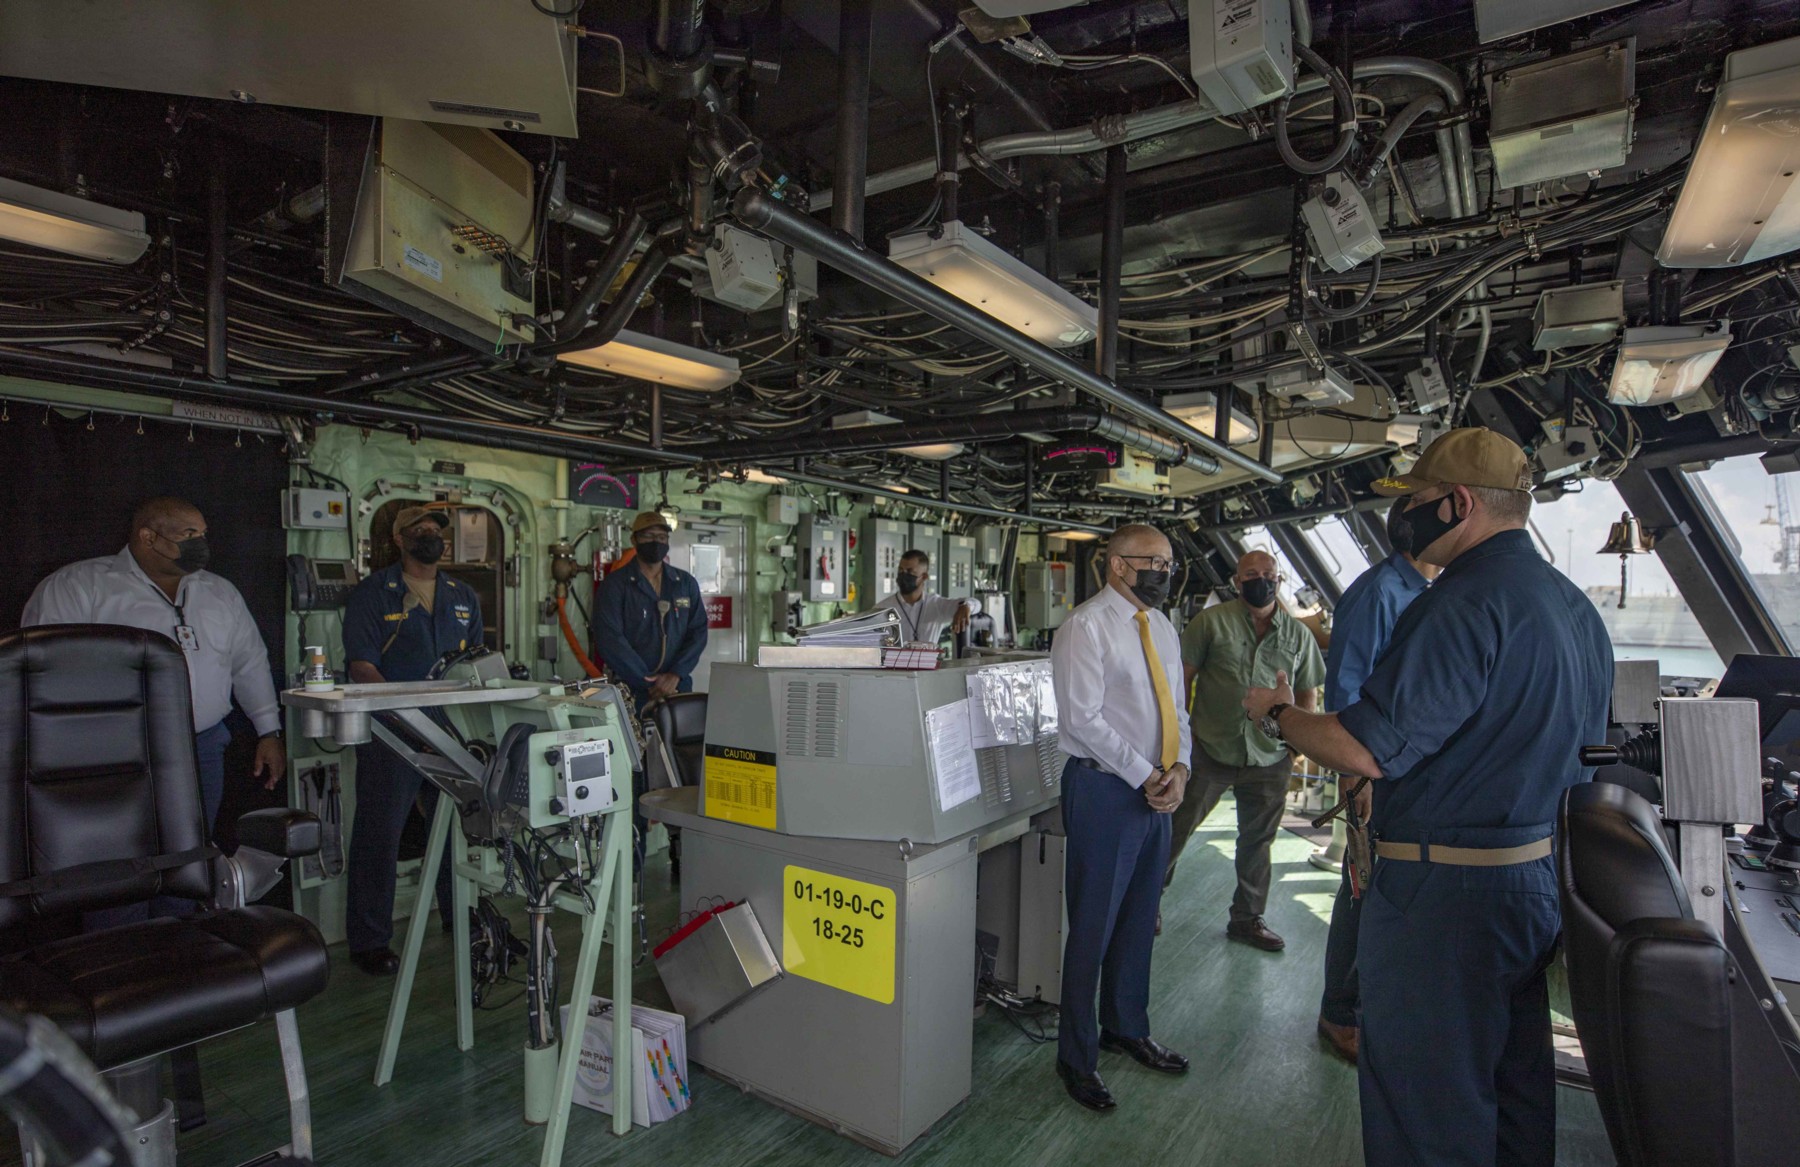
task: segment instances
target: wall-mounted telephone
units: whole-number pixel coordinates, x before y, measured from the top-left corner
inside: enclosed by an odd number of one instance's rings
[[[312,611],[344,608],[351,592],[360,579],[353,561],[314,559],[298,554],[290,554],[287,559],[291,606],[294,611]]]

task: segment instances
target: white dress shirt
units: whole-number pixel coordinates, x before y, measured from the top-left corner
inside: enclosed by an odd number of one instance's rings
[[[903,639],[907,643],[925,643],[936,645],[942,636],[944,628],[953,620],[959,606],[965,603],[969,605],[970,615],[978,614],[981,609],[979,600],[950,599],[931,592],[924,593],[916,603],[907,603],[899,593],[895,592],[877,603],[875,609],[892,609],[899,612]]]
[[[260,736],[281,729],[281,716],[264,641],[240,593],[227,579],[202,570],[182,579],[174,604],[143,571],[127,547],[114,556],[81,561],[59,569],[41,581],[24,607],[21,626],[94,623],[120,625],[158,632],[176,640],[177,604],[198,643],[186,651],[196,732],[210,728],[228,716],[234,694]]]
[[[1054,635],[1051,657],[1061,747],[1067,754],[1086,758],[1139,789],[1155,770],[1161,742],[1160,713],[1132,602],[1109,585],[1073,611]],[[1192,752],[1192,736],[1184,708],[1180,640],[1165,614],[1153,610],[1148,613],[1152,640],[1166,676],[1178,728],[1178,761],[1185,762]]]

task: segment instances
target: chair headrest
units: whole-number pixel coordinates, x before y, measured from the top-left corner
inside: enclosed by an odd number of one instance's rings
[[[1565,895],[1574,897],[1614,930],[1642,918],[1693,918],[1693,912],[1678,868],[1667,847],[1654,806],[1639,795],[1614,783],[1591,782],[1572,787],[1565,793],[1561,810],[1558,865]]]
[[[707,695],[703,693],[674,694],[655,707],[653,712],[658,730],[671,746],[704,741],[707,705]]]

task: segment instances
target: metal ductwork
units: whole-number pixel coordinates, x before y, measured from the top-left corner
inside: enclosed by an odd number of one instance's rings
[[[1189,456],[1166,459],[1186,463],[1188,457],[1200,457],[1209,464],[1198,471],[1211,474],[1226,463],[1266,482],[1279,483],[1281,474],[1225,445],[1103,378],[1068,357],[1037,342],[881,256],[874,254],[863,243],[833,230],[756,189],[746,188],[734,199],[733,212],[738,221],[776,241],[806,253],[881,292],[959,328],[1061,384],[1086,392],[1192,452]]]

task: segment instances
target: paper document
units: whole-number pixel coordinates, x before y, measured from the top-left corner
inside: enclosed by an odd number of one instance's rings
[[[980,778],[970,732],[969,701],[965,698],[928,711],[926,715],[928,741],[940,811],[948,811],[977,797],[980,793]]]

